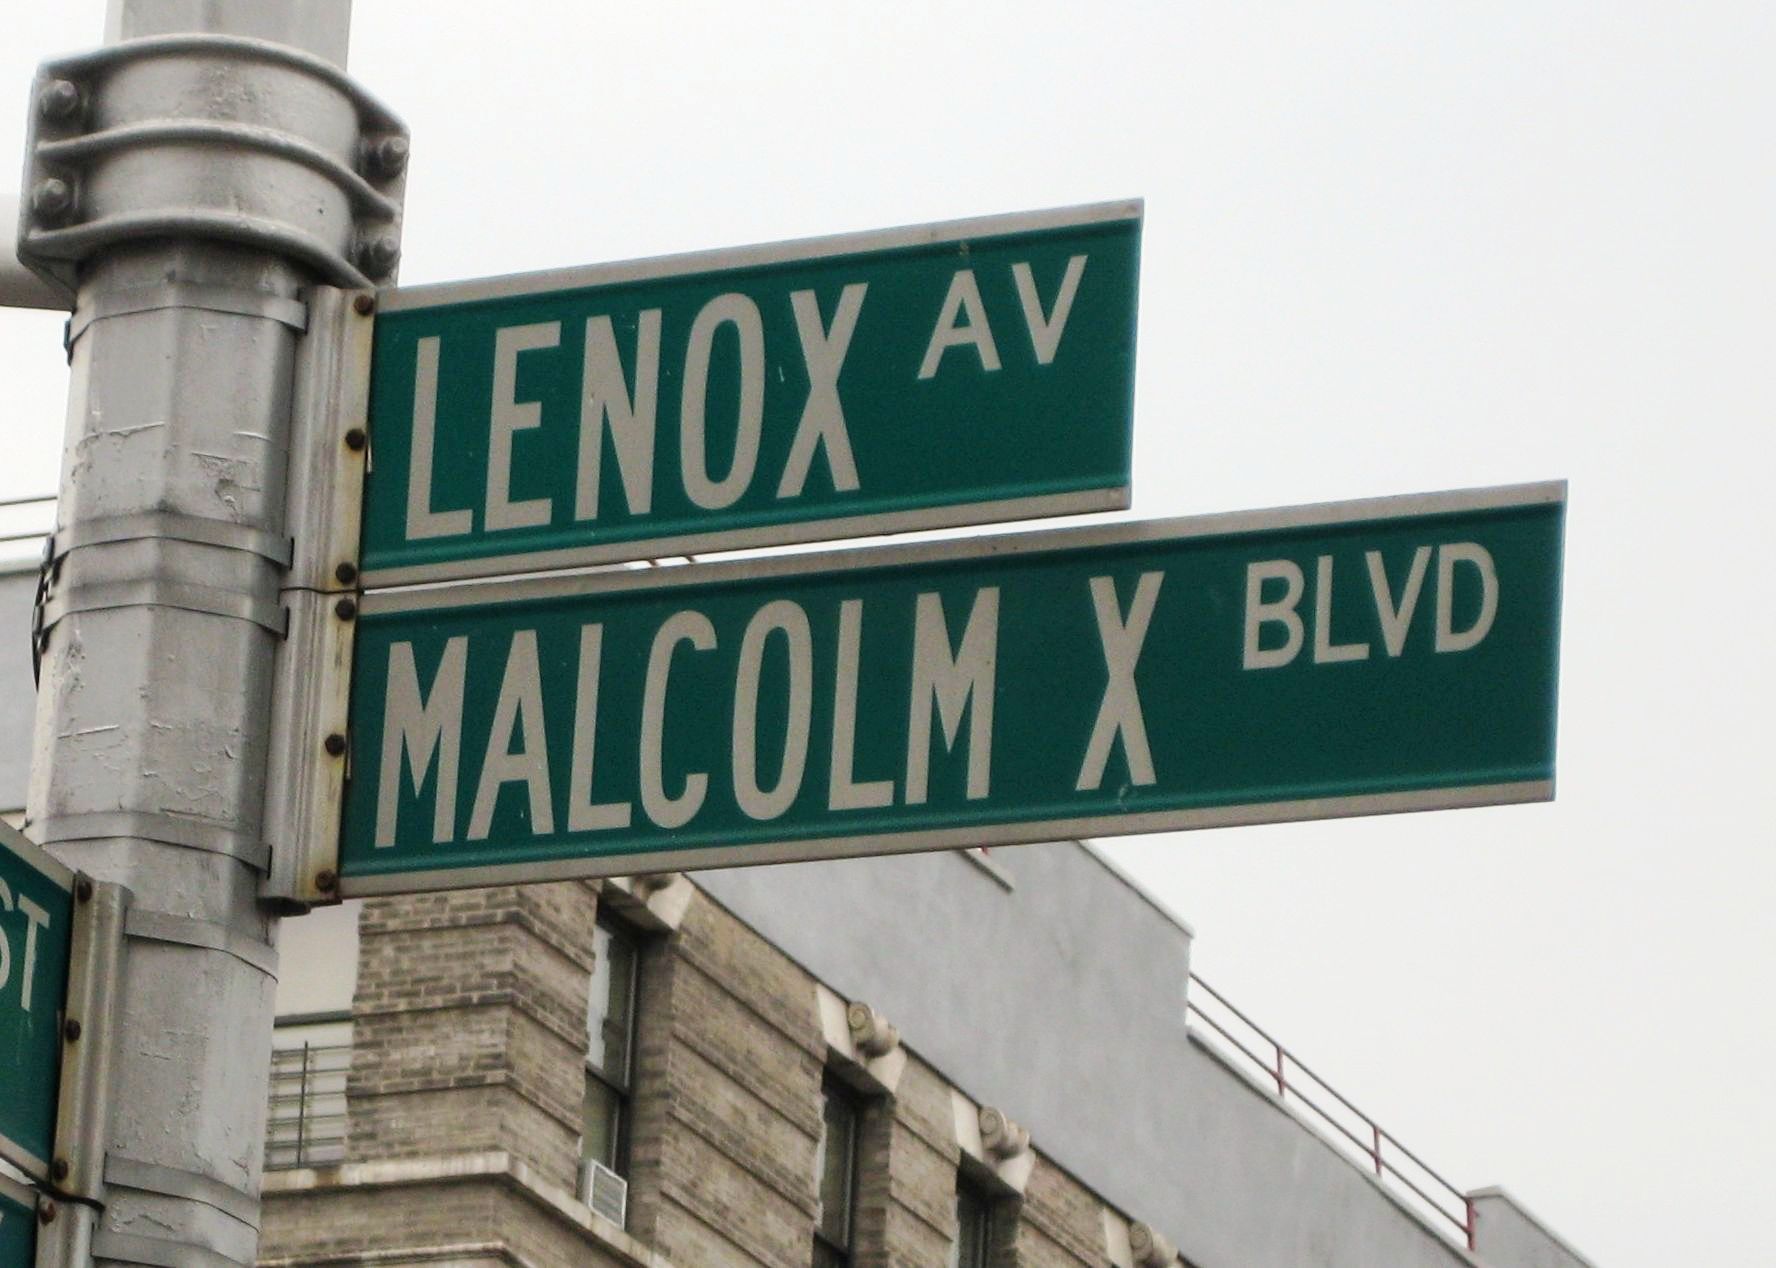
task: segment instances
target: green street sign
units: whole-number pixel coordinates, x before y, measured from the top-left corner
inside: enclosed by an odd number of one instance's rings
[[[60,1013],[65,1003],[72,938],[74,874],[16,831],[0,823],[0,1156],[35,1178],[47,1179],[55,1127],[61,1058]]]
[[[34,1192],[0,1174],[0,1268],[31,1268],[35,1261],[37,1225]]]
[[[377,300],[370,402],[371,462],[362,523],[362,571],[368,585],[447,579],[1127,507],[1141,205],[1135,201],[386,292]]]
[[[1547,799],[1552,796],[1564,484],[1548,484],[956,541],[366,595],[357,636],[341,872],[343,893],[366,894]]]

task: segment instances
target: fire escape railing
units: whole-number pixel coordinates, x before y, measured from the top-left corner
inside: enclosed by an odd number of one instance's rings
[[[345,1092],[352,1045],[304,1043],[273,1048],[268,1105],[265,1166],[269,1171],[336,1164],[344,1160],[346,1129]]]

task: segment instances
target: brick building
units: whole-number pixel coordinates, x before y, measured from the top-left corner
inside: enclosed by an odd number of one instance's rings
[[[1001,850],[475,891],[368,902],[357,915],[356,981],[346,1009],[294,1013],[284,1030],[261,1263],[279,1266],[353,1264],[779,1266],[1239,1268],[1485,1264],[1488,1268],[1568,1268],[1585,1263],[1501,1193],[1442,1193],[1396,1149],[1382,1179],[1299,1100],[1280,1096],[1212,1028],[1254,1045],[1232,1015],[1187,1002],[1189,933],[1086,846],[1072,842]],[[350,907],[287,926],[296,941],[342,954],[353,918]],[[304,970],[326,958],[292,945],[285,969],[297,1004]],[[305,1064],[316,1095],[297,1097]],[[293,1123],[295,1104],[320,1115]]]

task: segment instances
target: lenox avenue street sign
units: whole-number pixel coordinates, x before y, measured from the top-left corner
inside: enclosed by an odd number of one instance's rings
[[[35,1195],[27,1188],[0,1174],[0,1268],[31,1268],[35,1261],[37,1223],[35,1211]]]
[[[341,891],[359,894],[1546,799],[1552,795],[1564,484],[1547,484],[967,540],[366,595],[358,628]]]
[[[363,521],[362,568],[367,585],[452,578],[1127,507],[1141,208],[1136,202],[997,217],[761,247],[384,292],[376,315],[370,412],[372,454]]]
[[[61,1060],[60,1014],[66,995],[72,938],[74,874],[13,829],[0,823],[0,1156],[37,1179],[47,1179],[56,1121]]]

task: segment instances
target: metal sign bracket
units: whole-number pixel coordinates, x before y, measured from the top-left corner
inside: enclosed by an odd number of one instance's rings
[[[264,834],[271,845],[271,867],[260,891],[263,898],[295,910],[337,901],[339,835],[346,774],[347,729],[352,655],[360,591],[358,562],[362,500],[368,453],[367,421],[374,294],[318,286],[310,297],[310,326],[298,349],[287,523],[294,543],[289,572],[280,596],[288,617],[287,634],[279,649],[274,679]]]

